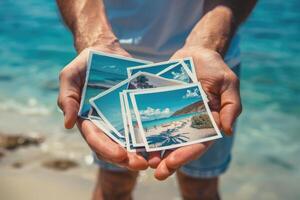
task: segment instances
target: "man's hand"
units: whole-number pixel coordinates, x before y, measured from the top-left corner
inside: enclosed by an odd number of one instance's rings
[[[78,119],[77,115],[79,108],[81,96],[81,92],[85,81],[85,78],[89,49],[85,49],[70,63],[60,72],[60,90],[58,100],[58,104],[64,114],[64,123],[66,128],[71,129],[77,122],[77,125],[84,138],[92,150],[96,153],[98,157],[107,161],[127,168],[133,170],[142,170],[148,167],[147,161],[140,155],[133,153],[129,153],[119,145],[113,141],[91,122],[88,120]],[[120,45],[116,42],[104,45],[105,43],[101,41],[101,45],[95,45],[90,49],[98,50],[104,52],[116,54],[131,57],[128,53],[120,47]]]
[[[207,49],[195,47],[184,47],[173,55],[171,59],[177,59],[192,56],[195,66],[198,80],[201,82],[202,86],[208,97],[209,101],[209,106],[216,122],[222,131],[229,135],[231,135],[233,131],[233,125],[237,117],[238,117],[242,110],[239,91],[239,80],[232,70],[225,64],[220,54],[215,51]],[[192,160],[199,158],[208,148],[213,142],[205,142],[207,143],[196,144],[179,148],[173,151],[166,153],[164,157],[158,165],[155,173],[155,177],[160,180],[164,180],[177,170],[178,168]]]

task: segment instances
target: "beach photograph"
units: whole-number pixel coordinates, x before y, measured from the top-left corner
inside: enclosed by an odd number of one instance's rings
[[[17,1],[5,0],[0,2],[0,171],[0,200],[86,200],[93,199],[94,190],[98,180],[105,175],[99,173],[99,164],[95,162],[93,152],[77,127],[66,129],[64,125],[64,113],[57,105],[57,100],[60,89],[59,74],[79,53],[74,46],[76,41],[86,41],[82,38],[75,40],[65,22],[56,2],[61,1],[35,0]],[[224,151],[231,144],[221,146],[219,140],[230,141],[234,144],[229,157],[224,158],[224,163],[230,163],[220,177],[218,186],[220,198],[226,200],[300,200],[300,144],[300,103],[300,66],[300,27],[300,0],[281,1],[277,0],[260,0],[245,22],[240,24],[234,39],[234,46],[238,43],[240,47],[233,50],[229,56],[222,56],[234,72],[239,75],[243,111],[235,123],[233,136],[223,135],[223,138],[215,141]],[[191,20],[204,16],[202,3],[192,11],[186,10],[199,1],[179,1],[169,4],[165,1],[104,1],[112,6],[104,6],[114,29],[115,35],[122,45],[133,57],[144,60],[155,57],[155,61],[163,62],[169,60],[175,49],[183,47],[190,31],[190,27],[186,23]],[[132,198],[138,200],[180,200],[182,197],[176,173],[163,181],[158,181],[154,176],[155,170],[150,168],[140,171]],[[125,71],[117,73],[109,68],[102,72],[95,70],[91,72],[90,83],[86,90],[82,115],[87,116],[90,109],[89,99],[128,77],[124,66]],[[174,109],[164,110],[169,106],[153,107],[143,114],[161,114],[158,122],[153,121],[163,132],[181,126],[184,121],[191,118],[183,118],[173,122],[165,121],[170,115],[187,105],[183,104]],[[94,26],[84,26],[77,34],[84,32],[90,38],[90,34],[104,36],[97,31],[102,30],[98,24]],[[141,42],[145,46],[129,48],[131,40],[135,43]],[[70,13],[74,7],[82,9],[87,6],[69,6],[64,9]],[[146,19],[149,23],[133,24],[136,19]],[[190,166],[191,172],[199,165],[196,161],[192,161]],[[73,15],[77,16],[93,13],[91,9]],[[145,39],[139,35],[152,30],[157,30],[146,35],[151,37]],[[124,187],[119,187],[120,182],[115,182],[114,188],[128,188],[129,184]],[[178,138],[171,143],[186,139],[184,134]],[[102,66],[103,59],[98,58],[95,64]],[[116,12],[109,12],[118,2],[123,5],[116,5]],[[95,31],[83,32],[91,27],[97,27]],[[95,11],[93,18],[105,12]],[[128,29],[118,28],[119,24],[125,24]],[[166,7],[159,9],[158,3],[164,3]],[[240,63],[240,67],[233,68],[232,63]],[[146,56],[151,44],[151,56]],[[211,166],[219,165],[216,158]],[[150,124],[152,118],[148,117],[149,127],[155,127]],[[159,29],[151,28],[159,22]],[[201,75],[204,66],[196,72]],[[211,159],[207,155],[202,163]],[[77,28],[78,24],[73,21],[72,26]],[[137,65],[128,63],[128,68]],[[111,145],[107,149],[115,152]],[[86,2],[61,0],[65,2]],[[198,65],[194,59],[194,65],[198,69]],[[183,24],[182,28],[173,26]],[[182,44],[173,44],[180,40]],[[184,61],[190,67],[190,61]],[[95,41],[88,41],[91,46]],[[87,2],[103,2],[99,0]],[[170,125],[165,128],[161,124]],[[218,11],[224,11],[223,6]],[[244,0],[234,2],[248,2]],[[220,21],[228,19],[223,17]],[[220,27],[218,22],[215,27]]]
[[[129,108],[127,104],[126,106],[127,100],[127,95],[125,91],[124,91],[121,93],[120,94],[121,110],[123,119],[124,128],[124,132],[126,143],[126,147],[127,151],[132,152],[144,152],[145,150],[144,145],[133,145],[137,143],[134,143],[132,137],[133,136],[129,129],[129,125],[131,118],[128,117]]]
[[[161,87],[168,86],[172,86],[181,84],[182,83],[172,80],[163,78],[158,76],[143,72],[140,72],[121,82],[102,93],[99,94],[90,99],[90,103],[95,109],[99,115],[106,123],[110,125],[112,129],[115,133],[121,137],[124,137],[124,129],[121,110],[121,106],[120,102],[119,93],[127,89],[143,89]]]
[[[180,81],[187,83],[192,83],[193,81],[193,76],[196,76],[196,74],[192,74],[189,70],[185,63],[184,62],[180,62],[180,63],[174,66],[171,66],[160,72],[157,75],[165,78],[172,79]]]
[[[177,60],[174,61],[170,60],[172,61],[167,61],[155,63],[147,64],[138,66],[128,67],[127,70],[128,77],[129,77],[139,72],[147,72],[153,74],[157,74],[167,68],[171,66],[173,66],[179,63],[179,61]]]
[[[91,51],[88,62],[88,70],[86,80],[87,80],[85,88],[82,95],[82,106],[80,110],[80,116],[87,117],[90,107],[89,100],[93,97],[106,90],[119,83],[127,78],[127,72],[126,67],[144,64],[148,64],[148,61],[136,60],[119,56],[108,55],[96,53]]]
[[[139,126],[140,132],[144,138],[144,142],[147,150],[155,151],[164,149],[175,148],[186,145],[217,139],[221,137],[219,130],[212,122],[213,119],[210,112],[205,105],[208,102],[204,102],[200,92],[200,88],[197,83],[190,86],[177,87],[172,89],[163,89],[154,91],[138,92],[131,94],[133,105]],[[158,99],[165,99],[170,101],[163,101]]]
[[[129,97],[130,90],[125,90],[124,92],[123,90],[124,105],[125,115],[128,127],[128,133],[131,145],[134,147],[139,147],[144,146],[142,137],[137,124],[136,118],[132,104],[130,96]]]

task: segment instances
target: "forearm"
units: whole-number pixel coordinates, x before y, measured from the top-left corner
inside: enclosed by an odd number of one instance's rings
[[[204,4],[204,14],[200,21],[196,25],[187,38],[185,46],[192,47],[201,47],[209,49],[216,51],[222,55],[226,53],[227,48],[230,43],[231,38],[234,34],[240,24],[247,18],[251,11],[255,7],[256,0],[243,0],[245,1],[237,0],[206,0]]]
[[[56,0],[63,19],[71,31],[73,35],[74,39],[74,44],[78,52],[82,51],[83,49],[94,45],[100,43],[116,43],[117,39],[113,32],[109,22],[106,16],[104,4],[102,0]]]

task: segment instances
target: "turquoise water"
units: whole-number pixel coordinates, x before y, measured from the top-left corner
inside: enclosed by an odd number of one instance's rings
[[[143,127],[144,128],[152,128],[156,126],[160,126],[161,125],[166,124],[180,120],[184,119],[189,118],[195,115],[197,115],[200,113],[187,113],[189,114],[185,114],[171,117],[164,118],[148,121],[142,121]]]
[[[300,193],[298,189],[300,180],[299,168],[300,164],[300,122],[300,83],[299,79],[300,75],[300,0],[283,1],[275,0],[263,0],[258,3],[257,8],[248,21],[240,30],[242,43],[241,45],[243,66],[241,80],[241,92],[243,100],[244,110],[238,124],[232,167],[227,178],[230,184],[225,185],[225,192],[232,193],[237,191],[232,188],[237,188],[246,194],[255,194],[256,199],[264,199],[263,194],[273,194],[280,199],[299,199]],[[73,48],[71,36],[61,23],[58,17],[54,1],[38,0],[15,1],[7,0],[0,2],[0,112],[7,111],[11,113],[26,115],[59,115],[56,106],[56,98],[58,90],[58,73],[75,55]]]

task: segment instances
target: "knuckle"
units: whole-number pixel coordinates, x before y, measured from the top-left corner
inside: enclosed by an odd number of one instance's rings
[[[226,72],[224,76],[225,76],[225,80],[230,83],[236,86],[239,86],[239,79],[235,73],[230,70],[231,71]]]
[[[102,160],[103,160],[103,157],[99,154],[100,153],[94,152],[97,158],[97,159]]]
[[[90,47],[86,47],[88,48],[83,49],[81,53],[79,54],[82,55],[88,55],[90,51],[96,50]]]
[[[59,75],[59,79],[60,81],[66,78],[67,74],[66,69],[65,67],[64,69],[60,71]]]
[[[60,96],[58,96],[57,100],[57,104],[59,108],[63,109],[63,107],[62,104],[63,106],[62,100]]]
[[[239,105],[239,113],[237,114],[241,114],[243,110],[243,106],[240,102]]]

